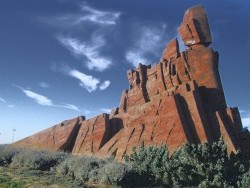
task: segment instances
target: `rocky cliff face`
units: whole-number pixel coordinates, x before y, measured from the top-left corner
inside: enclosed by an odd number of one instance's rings
[[[222,135],[228,146],[228,152],[235,152],[240,147],[244,153],[250,156],[250,136],[248,132],[243,132],[240,116],[237,108],[233,108],[227,107],[218,69],[218,64],[219,54],[209,46],[212,41],[207,16],[203,7],[200,5],[189,9],[185,13],[184,19],[179,28],[179,32],[182,39],[187,48],[184,52],[179,52],[179,45],[177,39],[173,39],[166,47],[159,63],[152,66],[148,66],[140,64],[137,69],[128,71],[127,75],[130,86],[128,90],[123,91],[119,107],[112,110],[111,114],[102,114],[93,118],[86,120],[82,117],[67,121],[15,143],[15,145],[36,148],[42,148],[54,150],[63,150],[82,155],[92,155],[100,157],[114,156],[119,160],[123,160],[124,155],[130,153],[132,146],[159,144],[167,144],[171,152],[182,145],[187,142],[191,143],[212,142],[217,140]]]

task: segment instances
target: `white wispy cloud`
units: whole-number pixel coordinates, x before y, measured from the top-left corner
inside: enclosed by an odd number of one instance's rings
[[[151,26],[153,27],[147,26],[142,26],[138,32],[134,35],[135,39],[134,45],[128,50],[127,51],[125,55],[126,60],[134,66],[137,67],[139,63],[145,64],[149,64],[150,57],[155,56],[159,56],[163,50],[165,43],[167,40],[166,34],[166,30],[167,26],[166,25],[163,25],[159,26]]]
[[[49,88],[50,86],[48,83],[44,82],[39,82],[38,85],[43,88]]]
[[[135,67],[137,67],[139,63],[144,64],[149,64],[148,60],[145,58],[143,52],[140,53],[139,51],[129,50],[126,54],[125,56],[127,61],[133,65]]]
[[[101,108],[100,111],[106,113],[110,113],[112,110],[113,109],[107,108]]]
[[[65,104],[61,105],[55,105],[53,106],[65,108],[77,111],[80,111],[79,107],[76,106],[72,104]]]
[[[100,10],[94,8],[89,6],[85,3],[86,4],[79,4],[79,11],[76,12],[78,13],[74,13],[56,16],[57,17],[44,18],[40,18],[43,22],[59,27],[66,27],[70,28],[76,26],[74,27],[84,26],[84,23],[88,22],[89,23],[97,24],[102,26],[106,26],[115,25],[117,22],[121,14],[122,13],[118,11]]]
[[[240,113],[246,113],[248,111],[244,110],[239,110]]]
[[[91,92],[96,90],[99,87],[97,86],[100,82],[99,79],[92,77],[94,76],[88,75],[87,75],[77,70],[70,70],[68,73],[70,76],[75,78],[79,80],[80,81],[79,85],[84,88],[88,90],[87,91],[91,93]]]
[[[44,106],[57,107],[69,109],[77,111],[80,111],[78,107],[72,104],[55,104],[52,100],[47,97],[43,95],[33,91],[29,89],[25,89],[19,86],[14,86],[20,89],[28,98],[30,98],[35,102],[40,105]],[[13,105],[9,105],[9,107],[14,107]]]
[[[101,80],[91,75],[89,75],[76,69],[70,68],[68,65],[64,64],[59,65],[55,64],[52,65],[51,70],[59,72],[61,72],[67,76],[71,77],[79,81],[79,85],[90,93],[97,90],[97,89],[102,90],[104,90],[110,86],[111,82],[108,80],[102,82]]]
[[[23,89],[23,88],[21,89],[26,96],[32,99],[37,103],[44,106],[53,106],[53,104],[52,100],[51,100],[45,96],[42,95],[27,89]]]
[[[8,107],[11,108],[15,108],[15,106],[11,104],[9,104]]]
[[[103,37],[104,36],[97,36],[95,35],[89,43],[85,42],[81,42],[81,41],[75,38],[59,36],[57,36],[57,38],[61,44],[69,50],[70,50],[73,55],[79,58],[86,58],[86,62],[85,60],[84,62],[88,68],[88,69],[92,70],[103,71],[110,67],[112,65],[112,61],[108,58],[101,55],[100,52],[101,48],[105,47],[106,42]]]
[[[248,118],[242,118],[242,122],[244,126],[248,127],[250,130],[250,117]]]
[[[1,97],[0,98],[0,102],[6,103],[6,100]]]
[[[240,113],[243,126],[243,127],[247,127],[249,131],[250,129],[250,110],[246,110],[242,109],[238,111],[240,112]]]
[[[82,11],[86,13],[86,15],[80,17],[76,20],[77,22],[75,23],[80,23],[84,21],[88,21],[99,24],[112,25],[116,24],[117,20],[119,17],[121,13],[120,12],[108,11],[104,11],[98,10],[86,5],[83,5],[81,9]]]
[[[1,96],[0,98],[0,102],[5,103],[5,105],[9,108],[14,108],[16,107],[12,104],[9,104],[9,102],[3,98]]]
[[[100,90],[104,90],[110,86],[111,82],[108,80],[105,81],[101,84],[99,88]]]
[[[81,109],[81,110],[85,115],[89,115],[93,113],[93,111],[85,109]]]
[[[60,43],[72,53],[72,54],[83,62],[89,70],[103,71],[109,68],[112,64],[112,59],[102,54],[102,50],[107,46],[107,42],[104,38],[108,33],[110,36],[110,26],[115,25],[118,21],[121,14],[119,11],[101,10],[96,9],[90,6],[86,3],[80,3],[76,5],[78,5],[79,11],[76,10],[76,13],[66,14],[55,17],[43,18],[39,18],[45,22],[56,26],[60,26],[61,32],[63,31],[61,27],[65,28],[69,30],[68,36],[60,35],[56,35],[56,37]],[[80,33],[76,32],[77,28],[83,29],[85,33],[89,33],[91,36],[91,38],[80,39],[77,37],[70,37],[72,36],[76,36]],[[92,26],[90,30],[86,24],[87,22],[96,24]]]

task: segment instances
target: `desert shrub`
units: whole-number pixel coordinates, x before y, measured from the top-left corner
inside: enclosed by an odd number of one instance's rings
[[[137,172],[138,172],[141,177],[141,183],[145,184],[146,185],[171,185],[172,183],[170,177],[171,170],[170,168],[169,157],[169,153],[167,147],[162,145],[160,146],[152,146],[144,147],[142,144],[137,151],[134,147],[132,150],[132,154],[129,156],[125,156],[125,158],[126,164],[130,165]]]
[[[230,156],[227,166],[225,167],[226,171],[226,175],[225,178],[229,184],[235,187],[237,187],[238,182],[242,182],[241,181],[244,175],[245,174],[249,171],[250,167],[250,161],[243,155],[241,151],[237,151],[237,153]],[[241,187],[240,185],[239,187]]]
[[[247,172],[242,175],[239,179],[240,179],[237,183],[238,187],[245,188],[249,188],[250,186],[250,168]]]
[[[227,184],[226,177],[227,167],[229,159],[228,157],[226,144],[224,142],[221,138],[219,141],[212,144],[204,143],[196,145],[192,144],[187,144],[183,146],[179,149],[175,151],[171,157],[171,168],[175,173],[172,174],[173,185],[178,186],[198,186],[201,182],[205,185],[215,187],[225,187]]]
[[[1,145],[0,148],[0,166],[5,166],[10,164],[11,163],[14,156],[21,152],[22,149],[13,147],[8,145]]]
[[[91,181],[96,182],[98,179],[98,172],[100,168],[104,165],[104,161],[101,160],[97,158],[91,157],[86,157],[80,160],[83,162],[81,167],[77,169],[75,175],[76,175],[76,179],[82,181],[88,181],[93,180]]]
[[[100,168],[97,173],[97,177],[95,181],[98,181],[99,183],[110,184],[114,184],[118,185],[125,180],[126,174],[129,173],[130,169],[128,166],[121,163],[119,163],[115,161],[105,161],[105,165]]]
[[[82,181],[87,181],[90,179],[95,179],[95,178],[97,175],[96,171],[105,164],[104,163],[102,160],[92,157],[82,157],[72,156],[70,157],[69,157],[65,160],[58,166],[56,170],[59,175],[63,175],[71,177],[73,180]]]
[[[47,151],[33,150],[23,149],[23,150],[13,157],[12,164],[11,162],[11,167],[21,168],[33,170],[51,170],[49,169],[57,165],[65,159],[68,155],[67,153],[61,152],[51,152]]]
[[[170,156],[167,147],[163,145],[157,146],[141,146],[138,148],[133,148],[130,156],[125,156],[125,164],[119,163],[113,159],[102,160],[94,157],[86,157],[74,156],[61,152],[53,152],[13,148],[9,146],[0,146],[0,165],[8,165],[20,169],[27,169],[31,172],[43,172],[40,170],[50,170],[53,166],[54,171],[48,172],[54,174],[55,172],[63,178],[72,179],[75,183],[83,184],[87,182],[91,183],[111,185],[117,185],[123,187],[152,187],[156,186],[165,187],[211,187],[250,187],[250,161],[239,151],[235,154],[228,156],[227,147],[222,138],[213,144],[204,143],[195,145],[193,144],[186,144],[177,150]]]
[[[227,151],[227,147],[222,138],[213,144],[204,143],[196,145],[192,144],[186,144],[176,150],[170,157],[167,148],[164,146],[148,146],[146,147],[140,146],[137,150],[134,148],[131,155],[126,157],[126,164],[131,165],[134,170],[147,179],[142,180],[149,186],[179,187],[188,187],[192,186],[207,187],[247,187],[249,184],[249,162],[240,151],[229,157]]]
[[[118,162],[113,159],[103,160],[97,158],[91,157],[83,157],[72,156],[63,161],[56,169],[58,175],[70,177],[73,180],[80,183],[89,182],[98,184],[113,185],[120,185],[123,187],[138,185],[142,185],[137,181],[143,178],[129,166]]]

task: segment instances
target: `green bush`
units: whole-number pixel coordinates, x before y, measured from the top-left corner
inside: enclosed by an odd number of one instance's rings
[[[250,168],[248,171],[241,176],[239,181],[237,183],[238,187],[245,188],[249,188],[250,186]]]
[[[221,138],[219,141],[212,144],[204,143],[196,145],[187,144],[175,151],[171,157],[172,170],[176,172],[172,174],[172,180],[174,185],[179,186],[197,186],[201,183],[203,185],[215,187],[224,187],[228,185],[226,177],[227,173],[227,167],[229,160],[227,152],[227,148],[223,140]]]
[[[166,146],[160,145],[162,146],[147,146],[149,147],[140,146],[137,152],[135,148],[132,148],[132,154],[129,156],[125,156],[126,165],[127,164],[131,165],[134,170],[140,174],[143,179],[141,179],[141,183],[143,183],[153,185],[168,185],[173,184],[171,183],[169,171],[170,172],[169,154],[168,150]]]
[[[100,168],[97,174],[97,178],[98,182],[106,184],[113,184],[117,185],[121,184],[124,180],[124,177],[125,179],[127,173],[131,170],[128,166],[121,163],[119,163],[115,161],[107,161],[105,165]]]
[[[239,187],[243,186],[247,187],[249,182],[249,161],[239,152],[229,157],[227,153],[227,148],[222,138],[220,140],[212,144],[204,143],[196,145],[192,144],[186,144],[177,150],[170,156],[169,156],[167,148],[164,146],[148,146],[146,147],[140,146],[137,150],[134,148],[131,155],[126,157],[126,164],[132,166],[135,171],[147,178],[143,180],[148,186],[152,186],[179,187],[195,186],[204,187]]]
[[[12,160],[11,167],[28,169],[33,170],[43,170],[41,171],[49,170],[53,167],[57,165],[63,161],[68,155],[67,153],[61,152],[55,152],[43,151],[33,150],[23,149],[23,150],[14,156]]]
[[[10,145],[1,145],[0,148],[0,166],[9,166],[7,165],[11,164],[12,160],[14,156],[21,152],[21,149],[9,146]]]
[[[129,185],[133,186],[138,184],[137,180],[139,180],[138,175],[132,168],[127,165],[123,164],[111,159],[106,160],[102,160],[97,158],[91,157],[81,157],[71,156],[61,163],[56,169],[58,175],[70,177],[71,179],[80,183],[88,182],[92,183],[110,185],[120,185],[124,187]]]
[[[74,180],[81,181],[87,181],[91,179],[95,179],[95,171],[104,165],[102,160],[92,157],[82,157],[72,156],[70,157],[69,157],[65,160],[58,166],[56,170],[58,174],[63,175],[69,176],[70,177]]]

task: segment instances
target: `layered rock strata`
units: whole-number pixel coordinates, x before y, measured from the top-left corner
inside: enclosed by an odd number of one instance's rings
[[[238,109],[227,107],[218,68],[219,54],[210,47],[212,40],[208,21],[206,13],[203,6],[199,5],[187,10],[179,29],[180,36],[187,47],[185,51],[179,52],[179,42],[174,38],[166,47],[159,63],[152,66],[139,64],[138,68],[134,70],[129,70],[127,74],[129,85],[129,90],[123,90],[119,107],[112,110],[111,114],[102,114],[86,121],[84,117],[78,118],[64,122],[51,128],[19,141],[14,145],[36,148],[42,148],[54,150],[63,150],[71,152],[74,154],[95,156],[102,157],[114,156],[119,160],[123,160],[124,155],[129,154],[133,146],[159,144],[167,144],[171,152],[182,145],[187,142],[197,144],[203,142],[207,142],[211,143],[217,140],[222,136],[227,144],[229,153],[234,152],[240,148],[244,153],[250,157],[250,136],[249,132],[243,130]]]

